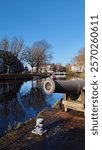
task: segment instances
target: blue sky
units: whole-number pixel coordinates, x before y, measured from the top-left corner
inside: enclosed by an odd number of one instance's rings
[[[21,37],[24,39],[25,43],[26,46],[30,46],[34,42],[41,40],[45,40],[50,43],[52,47],[51,51],[53,51],[53,58],[52,62],[59,63],[63,64],[70,63],[73,57],[78,53],[79,49],[85,47],[85,7],[84,0],[0,0],[0,39],[5,36],[9,36],[7,37],[11,38],[14,36]]]

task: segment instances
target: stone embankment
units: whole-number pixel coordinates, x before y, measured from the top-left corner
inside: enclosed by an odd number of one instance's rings
[[[6,80],[27,80],[35,78],[33,77],[45,78],[49,76],[50,75],[40,74],[36,74],[38,73],[33,74],[29,73],[24,74],[22,73],[14,73],[12,74],[0,74],[0,82]]]

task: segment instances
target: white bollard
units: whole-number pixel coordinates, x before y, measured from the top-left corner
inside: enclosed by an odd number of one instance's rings
[[[44,120],[43,118],[37,118],[36,121],[36,126],[43,126]]]
[[[31,131],[32,133],[40,135],[42,135],[48,130],[45,130],[43,129],[44,125],[44,119],[42,118],[37,118],[36,120],[36,124],[35,129]]]

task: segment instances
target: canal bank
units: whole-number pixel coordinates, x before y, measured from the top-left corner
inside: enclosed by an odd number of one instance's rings
[[[7,131],[12,129],[16,127],[19,122],[24,123],[31,118],[36,117],[39,112],[45,108],[50,108],[55,104],[57,100],[62,98],[63,94],[55,93],[48,95],[45,94],[42,88],[42,80],[32,80],[24,81],[26,80],[8,81],[9,80],[0,82],[0,137],[2,137]]]
[[[46,128],[47,132],[46,134],[42,136],[36,135],[30,132],[34,129],[35,125],[35,119],[33,119],[28,122],[22,126],[15,130],[7,134],[0,139],[0,149],[14,150],[21,150],[19,149],[26,150],[68,150],[66,149],[73,150],[84,150],[85,148],[85,119],[82,113],[78,113],[80,112],[70,110],[69,112],[64,112],[59,109],[55,108],[50,108],[52,109],[46,109],[42,111],[42,112],[38,115],[44,119],[45,130]]]
[[[0,74],[0,81],[9,80],[27,80],[35,78],[34,77],[38,78],[37,77],[41,78],[45,78],[49,76],[49,75],[37,73],[32,73],[34,74],[28,73],[13,73],[11,74]]]

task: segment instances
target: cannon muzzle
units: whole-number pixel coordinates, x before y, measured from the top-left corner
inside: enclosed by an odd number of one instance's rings
[[[81,91],[84,87],[85,85],[85,81],[81,80],[54,80],[56,81],[49,79],[47,79],[44,83],[43,87],[46,94],[51,94],[55,92],[56,93],[63,93],[68,94],[68,95],[72,100],[76,100],[79,96],[81,92]]]

